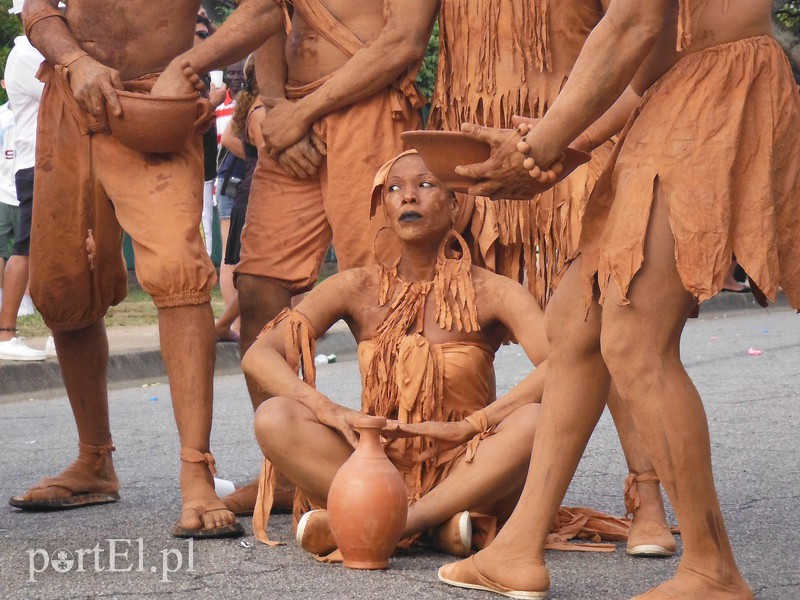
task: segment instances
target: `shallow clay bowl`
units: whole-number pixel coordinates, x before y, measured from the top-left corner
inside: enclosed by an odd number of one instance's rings
[[[168,153],[177,152],[184,148],[188,138],[193,133],[195,121],[198,117],[198,94],[194,93],[176,97],[154,96],[149,94],[118,90],[117,94],[123,111],[120,118],[108,113],[109,125],[112,135],[128,148],[146,153]]]
[[[491,150],[489,144],[475,140],[459,132],[427,131],[409,131],[400,135],[409,148],[415,148],[433,174],[442,181],[452,191],[466,193],[471,186],[477,184],[478,180],[455,173],[456,166],[484,162],[490,155]],[[556,181],[562,181],[577,168],[591,159],[591,155],[585,152],[569,148],[565,152],[564,169]],[[540,184],[532,180],[529,188],[530,194],[521,199],[525,200],[552,187],[552,184]]]

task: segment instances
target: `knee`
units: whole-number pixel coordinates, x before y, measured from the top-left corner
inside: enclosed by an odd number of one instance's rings
[[[266,308],[268,313],[273,306],[289,306],[293,294],[289,289],[280,285],[276,282],[261,276],[237,272],[234,276],[234,283],[239,296],[240,309],[244,318],[254,315],[260,317]]]
[[[266,400],[256,410],[254,418],[254,430],[256,438],[264,454],[268,456],[277,451],[292,439],[292,433],[295,428],[299,418],[298,403],[290,398],[277,396]]]
[[[601,353],[608,369],[620,392],[627,397],[626,391],[633,389],[646,389],[655,384],[663,365],[662,356],[654,340],[633,323],[617,318],[604,319],[601,337]]]
[[[587,315],[585,308],[582,303],[578,306],[574,303],[570,304],[554,301],[547,309],[545,313],[545,328],[550,347],[549,358],[556,358],[560,355],[573,358],[579,355],[599,354],[600,350],[600,329],[599,308],[594,304]]]

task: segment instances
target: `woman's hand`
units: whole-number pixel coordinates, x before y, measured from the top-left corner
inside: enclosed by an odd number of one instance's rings
[[[334,403],[328,400],[324,407],[316,411],[316,415],[320,422],[335,430],[344,437],[349,444],[355,448],[358,442],[358,437],[353,428],[354,423],[356,418],[363,416],[363,413],[349,409]]]
[[[431,459],[440,453],[464,444],[477,434],[472,425],[465,420],[450,422],[431,421],[409,424],[391,420],[387,421],[387,425],[382,434],[386,439],[415,437],[422,436],[437,440],[439,442],[436,447],[421,453],[417,460],[422,461]]]

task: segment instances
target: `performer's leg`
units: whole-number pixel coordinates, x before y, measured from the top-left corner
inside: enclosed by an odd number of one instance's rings
[[[103,446],[109,443],[111,439],[109,419],[106,374],[108,358],[108,344],[102,319],[93,324],[75,331],[53,333],[63,379],[77,428],[79,442],[86,445]],[[27,501],[38,501],[70,498],[75,492],[90,493],[116,493],[119,488],[110,451],[99,454],[80,452],[78,459],[60,475],[53,478],[52,484],[44,486],[38,485],[26,492],[23,497]],[[62,476],[67,487],[58,485],[58,481]]]
[[[215,348],[213,328],[213,315],[210,303],[199,304],[159,309],[159,329],[162,355],[168,374],[175,418],[182,447],[191,448],[203,453],[208,453],[212,418],[212,396],[215,355]],[[219,510],[225,507],[215,494],[213,477],[206,462],[182,462],[180,481],[184,509],[179,525],[188,529],[220,527],[235,522],[235,517],[229,510]]]
[[[616,388],[612,383],[607,403],[616,427],[629,472],[630,490],[626,485],[625,509],[632,516],[628,544],[628,553],[638,556],[670,556],[675,552],[676,546],[673,536],[666,524],[666,518],[660,485],[651,460],[634,425],[632,417],[622,401]]]
[[[587,316],[579,260],[572,263],[555,293],[546,311],[546,322],[551,345],[543,401],[526,483],[516,509],[491,545],[474,556],[474,565],[488,578],[513,589],[538,591],[548,586],[544,558],[545,539],[588,440],[603,410],[609,387],[609,375],[600,353],[600,307],[593,303]]]
[[[321,423],[310,409],[291,398],[273,397],[263,403],[256,412],[254,426],[257,440],[264,454],[281,474],[307,494],[309,498],[317,504],[324,506],[332,480],[341,466],[352,454],[353,448],[333,429]]]
[[[496,433],[482,441],[472,463],[461,460],[446,479],[410,507],[403,538],[431,529],[450,518],[457,513],[466,510],[484,512],[483,507],[501,502],[510,496],[516,501],[524,483],[540,409],[539,404],[529,404],[516,410],[498,425]]]
[[[713,481],[707,420],[700,397],[685,371],[680,358],[680,338],[686,320],[697,303],[684,288],[676,268],[674,238],[669,226],[668,207],[656,188],[645,247],[645,260],[629,291],[630,305],[619,306],[620,294],[612,285],[604,305],[603,318],[602,351],[620,393],[634,420],[636,428],[674,506],[683,541],[683,559],[675,578],[644,596],[649,600],[679,597],[721,599],[753,597],[736,566],[725,528]]]

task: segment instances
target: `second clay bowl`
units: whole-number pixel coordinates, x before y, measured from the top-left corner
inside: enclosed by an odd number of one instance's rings
[[[479,182],[475,179],[457,174],[455,170],[456,166],[483,162],[490,157],[491,149],[489,144],[471,138],[459,132],[429,131],[420,131],[403,132],[401,136],[406,145],[417,150],[425,163],[434,175],[441,180],[452,191],[466,193],[471,186]],[[562,181],[577,168],[590,160],[592,155],[569,147],[565,152],[564,169],[555,182]],[[553,184],[542,184],[532,179],[527,186],[525,196],[511,199],[529,200],[537,194],[551,188]]]

